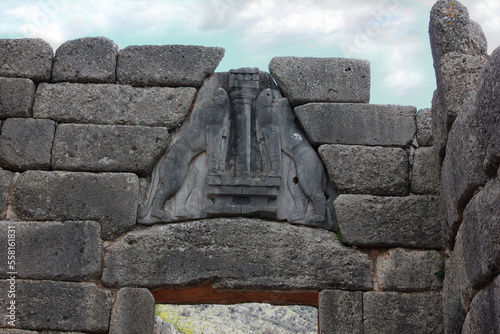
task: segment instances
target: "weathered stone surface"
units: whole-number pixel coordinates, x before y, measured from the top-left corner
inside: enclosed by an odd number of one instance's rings
[[[500,274],[500,180],[496,178],[485,185],[484,189],[474,196],[467,206],[464,212],[463,224],[464,251],[465,265],[469,279],[470,279],[474,288],[479,289],[496,276]]]
[[[48,43],[41,39],[0,39],[0,59],[2,59],[0,66],[0,77],[23,78],[28,78],[36,82],[49,81],[51,76],[53,52],[52,48]]]
[[[379,255],[376,260],[376,271],[377,281],[381,289],[385,291],[410,291],[437,290],[442,287],[442,280],[435,274],[443,268],[443,260],[441,255],[436,251],[425,251],[397,248],[391,249]]]
[[[0,221],[0,250],[3,254],[7,254],[8,238],[8,229],[13,227],[15,232],[16,254],[16,269],[20,278],[37,279],[68,280],[91,280],[100,278],[101,270],[102,242],[100,236],[100,225],[96,222],[16,222]],[[11,271],[4,266],[0,271],[0,276],[8,278],[7,272]]]
[[[416,135],[419,146],[423,146],[425,147],[433,145],[432,120],[432,113],[430,108],[424,108],[426,109],[421,109],[417,111],[416,118],[416,125],[417,131]]]
[[[441,168],[446,152],[446,146],[448,137],[448,133],[446,127],[444,119],[445,114],[443,104],[438,90],[436,89],[433,95],[431,112],[432,116],[432,122],[433,144],[435,150],[436,156],[436,160]]]
[[[0,119],[3,119],[11,117],[32,117],[32,108],[36,89],[36,85],[31,79],[17,78],[0,78],[0,96],[2,97],[0,100]]]
[[[312,103],[295,108],[294,111],[313,145],[329,144],[336,144],[382,146],[407,146],[412,142],[416,129],[414,117],[417,108],[409,106],[354,104],[330,103]]]
[[[160,316],[156,316],[155,321],[155,325],[154,334],[182,334],[178,331],[177,331],[173,324],[168,322],[163,321],[163,320]]]
[[[344,242],[349,245],[375,247],[400,247],[440,249],[442,245],[440,232],[441,228],[441,223],[439,219],[439,198],[432,196],[388,197],[380,197],[368,195],[340,195],[334,202],[337,218]]]
[[[366,290],[372,288],[371,269],[371,261],[366,254],[341,245],[333,232],[307,227],[294,226],[287,223],[239,218],[227,219],[223,218],[175,224],[170,224],[152,227],[146,230],[132,232],[106,249],[104,262],[103,281],[109,286],[138,286],[152,288],[158,287],[171,288],[211,283],[215,289],[226,290],[249,290],[257,289],[273,291],[339,289],[351,289]]]
[[[420,147],[415,151],[413,169],[412,169],[411,192],[414,194],[424,195],[425,194],[439,194],[441,185],[440,174],[441,172],[437,162],[434,147]]]
[[[56,123],[51,120],[42,120],[27,118],[9,118],[4,122],[0,136],[0,166],[7,169],[15,171],[20,171],[30,169],[49,169],[51,161],[51,152],[54,135],[56,127]]]
[[[169,142],[169,134],[167,128],[155,127],[108,125],[68,124],[60,124],[56,131],[52,153],[52,167],[57,170],[126,172],[132,172],[143,175],[150,173],[154,164],[165,150]]]
[[[500,333],[500,277],[497,277],[488,287],[480,292],[474,299],[471,305],[470,312],[468,313],[463,326],[463,334],[497,333]]]
[[[92,283],[86,283],[16,280],[16,327],[20,328],[38,330],[42,329],[47,330],[73,331],[99,333],[107,333],[111,308],[111,300],[112,294]],[[0,280],[0,292],[2,296],[6,296],[10,284],[8,280]],[[3,310],[7,309],[6,303],[11,300],[3,297],[0,301]],[[6,327],[6,318],[2,316],[0,320],[0,327]]]
[[[432,8],[430,17],[429,32],[432,52],[434,60],[434,64],[439,64],[442,57],[449,52],[456,52],[461,54],[474,55],[487,55],[487,43],[486,38],[480,26],[475,22],[470,20],[468,11],[461,3],[455,0],[439,0]]]
[[[185,118],[189,110],[195,95],[196,89],[188,87],[173,88],[165,87],[135,88],[125,85],[99,84],[82,84],[63,83],[59,84],[41,84],[38,89],[33,110],[34,118],[49,118],[59,122],[106,124],[160,126],[165,126],[171,129],[176,128]]]
[[[8,171],[7,171],[0,169],[0,217],[2,217],[5,210],[6,210],[8,197],[10,191],[11,183],[12,178],[14,174]]]
[[[404,294],[393,292],[366,292],[363,297],[364,334],[398,334],[405,333],[434,334],[443,332],[442,315],[442,298],[440,294],[431,292],[421,293]]]
[[[16,329],[2,328],[2,333],[9,334],[84,334],[86,333],[78,332],[69,332],[63,331],[65,332],[59,331],[49,331],[43,330],[45,331],[35,331],[19,329]]]
[[[445,206],[447,221],[443,222],[443,229],[445,241],[448,245],[452,245],[459,226],[462,219],[462,214],[466,205],[480,186],[484,185],[487,179],[483,170],[484,150],[480,141],[480,128],[477,117],[474,112],[474,99],[469,99],[464,106],[463,112],[459,114],[449,134],[445,160],[444,160],[441,174],[442,192],[442,198]]]
[[[181,86],[186,86],[199,87],[204,79],[213,73],[224,55],[224,48],[195,46],[173,45],[165,45],[161,46],[149,45],[142,46],[130,46],[119,51],[117,70],[117,79],[120,84],[129,84],[135,86],[168,86],[172,87]],[[148,63],[148,67],[143,65]]]
[[[359,291],[355,292],[336,290],[322,290],[319,295],[319,329],[318,333],[338,333],[363,334],[363,293]]]
[[[313,102],[342,102],[369,103],[370,95],[370,63],[365,60],[340,58],[287,57],[274,57],[269,64],[269,71],[278,84],[283,93],[290,101],[293,106]]]
[[[485,69],[481,77],[477,93],[476,106],[476,110],[479,122],[478,122],[481,130],[480,135],[480,141],[485,150],[484,168],[488,175],[493,176],[497,173],[500,163],[500,97],[498,93],[500,89],[500,48],[497,48],[492,54],[490,60]]]
[[[153,334],[155,322],[155,300],[151,293],[148,289],[128,288],[124,288],[119,290],[114,304],[112,309],[109,334],[133,334],[138,333],[149,334]]]
[[[101,234],[104,239],[112,239],[118,236],[135,224],[138,201],[139,181],[137,175],[125,173],[85,173],[28,171],[20,176],[15,186],[13,197],[13,209],[21,220],[55,220],[59,219],[78,220],[94,220],[101,223]]]
[[[349,145],[322,145],[319,149],[319,153],[325,165],[333,185],[341,193],[404,196],[409,194],[408,156],[402,148],[372,147]]]
[[[56,51],[53,63],[52,82],[63,82],[61,81],[76,82],[113,83],[116,81],[116,68],[118,53],[118,47],[114,42],[107,38],[103,37],[87,37],[68,41],[62,44]]]

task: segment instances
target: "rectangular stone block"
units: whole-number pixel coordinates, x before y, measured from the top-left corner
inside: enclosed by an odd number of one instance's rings
[[[87,221],[83,222],[16,222],[0,221],[0,252],[6,255],[10,241],[14,241],[13,245],[16,251],[16,264],[15,269],[18,273],[18,278],[39,279],[45,279],[73,281],[99,279],[101,271],[102,242],[100,236],[100,225],[96,222]],[[0,270],[0,277],[9,278],[8,272],[13,271],[3,265]],[[16,237],[8,240],[9,234]]]
[[[416,130],[414,114],[417,108],[409,106],[338,103],[311,103],[293,109],[310,140],[313,145],[332,144],[361,145],[374,146],[407,146],[411,144]]]
[[[32,117],[32,108],[33,106],[36,88],[36,84],[30,79],[18,78],[0,78],[0,96],[2,97],[0,100],[0,119],[3,119],[13,117]]]
[[[16,327],[25,329],[38,330],[43,329],[47,330],[101,333],[107,333],[109,326],[109,321],[111,309],[112,293],[99,287],[92,283],[15,280]],[[15,298],[2,298],[8,295],[11,283],[7,280],[0,280],[0,304],[2,311],[7,310],[7,305]],[[0,319],[0,327],[7,327],[7,319],[3,315]]]
[[[98,221],[101,225],[102,239],[113,239],[126,231],[135,224],[138,203],[139,179],[135,174],[121,173],[85,173],[28,171],[20,175],[13,192],[13,210],[21,220],[91,220]]]
[[[10,192],[11,185],[11,181],[13,177],[14,173],[12,173],[8,171],[0,169],[0,217],[2,217],[5,210],[6,210],[7,206],[8,197]]]
[[[155,301],[153,296],[148,289],[140,288],[123,288],[118,291],[116,299],[112,309],[109,334],[133,334],[138,333],[153,334],[155,322]]]
[[[472,302],[469,313],[468,313],[463,326],[462,334],[491,333],[500,333],[500,277],[497,277],[488,287],[477,294]]]
[[[56,127],[56,123],[51,120],[44,120],[28,118],[9,118],[4,122],[0,136],[0,167],[15,171],[22,171],[30,169],[49,169],[51,161],[51,153],[53,140]]]
[[[355,246],[372,247],[400,247],[417,248],[438,249],[442,248],[441,233],[441,222],[439,218],[439,198],[432,196],[386,197],[380,197],[368,195],[340,195],[334,202],[338,222],[344,243]]]
[[[65,332],[59,331],[35,331],[19,329],[14,329],[2,328],[3,334],[84,334],[86,333],[78,332],[69,332],[63,331]]]
[[[422,147],[427,147],[432,146],[434,141],[432,127],[432,112],[430,108],[421,109],[417,112],[416,117],[416,121],[417,133],[416,133],[418,145]]]
[[[379,288],[385,291],[400,291],[405,292],[410,291],[437,290],[442,287],[442,279],[435,274],[443,268],[444,263],[442,257],[438,252],[433,250],[429,251],[412,250],[400,248],[395,248],[382,253],[376,257],[376,275]]]
[[[168,129],[161,127],[153,127],[109,125],[75,124],[60,124],[56,131],[52,153],[52,168],[56,170],[88,171],[99,172],[131,172],[146,176],[150,173],[154,165],[169,144],[169,136]]]
[[[402,148],[372,147],[352,145],[322,145],[319,149],[319,153],[324,163],[330,177],[331,182],[340,193],[363,194],[381,195],[404,196],[409,194],[408,156]]]
[[[174,130],[185,118],[190,108],[196,92],[195,88],[186,87],[174,88],[165,87],[135,88],[126,85],[98,84],[59,83],[61,84],[39,84],[33,109],[34,117],[52,119],[58,122],[121,125],[165,126]]]
[[[269,71],[278,84],[283,93],[290,101],[293,106],[314,102],[343,102],[368,103],[370,98],[370,64],[367,60],[339,58],[288,57],[274,57],[269,64]]]
[[[442,298],[440,294],[431,292],[406,294],[407,293],[385,292],[365,292],[363,298],[364,334],[394,334],[409,333],[430,334],[443,333],[442,310]]]
[[[183,86],[199,87],[204,79],[213,73],[224,55],[225,50],[223,48],[211,47],[176,45],[146,45],[142,46],[129,46],[119,52],[117,67],[117,79],[120,84],[129,84],[135,86],[168,86],[172,87]]]
[[[338,290],[322,290],[319,295],[319,329],[318,333],[331,334],[341,333],[358,334],[363,334],[363,293],[360,291],[355,292]]]
[[[419,195],[436,195],[440,193],[441,181],[440,177],[441,171],[438,164],[434,147],[419,147],[415,152],[412,172],[411,187],[411,193]]]
[[[28,78],[36,82],[50,81],[51,76],[53,52],[52,48],[46,41],[39,39],[26,38],[24,39],[0,39],[0,58],[2,61],[0,64],[0,77],[21,78]]]

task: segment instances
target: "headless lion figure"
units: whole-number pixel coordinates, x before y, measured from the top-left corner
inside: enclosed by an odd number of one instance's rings
[[[227,146],[227,137],[229,130],[229,120],[230,104],[228,96],[224,89],[219,88],[214,97],[207,97],[196,103],[192,111],[189,123],[184,125],[175,139],[170,145],[153,171],[151,183],[148,190],[146,199],[139,209],[138,216],[138,222],[146,225],[168,220],[169,216],[164,211],[165,202],[177,193],[184,181],[191,162],[202,152],[206,150],[208,175],[219,175],[225,168],[225,161]]]

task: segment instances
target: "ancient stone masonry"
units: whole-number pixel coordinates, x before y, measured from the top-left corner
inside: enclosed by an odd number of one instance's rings
[[[370,65],[365,59],[276,57],[269,64],[269,73],[248,67],[213,73],[224,54],[224,49],[182,45],[130,46],[120,50],[114,42],[101,36],[67,41],[54,52],[46,42],[38,39],[0,40],[0,257],[14,247],[16,259],[15,272],[0,264],[0,331],[8,333],[154,333],[154,303],[231,303],[249,301],[318,306],[320,333],[360,333],[443,332],[442,279],[435,274],[443,269],[442,215],[441,198],[454,198],[441,183],[433,146],[440,133],[430,131],[431,112],[408,106],[370,105]],[[469,309],[465,327],[472,328],[495,315],[481,312],[499,289],[491,282],[498,271],[482,264],[496,257],[495,248],[484,246],[473,255],[468,253],[473,239],[497,237],[479,217],[483,208],[495,214],[498,181],[491,175],[463,213],[462,235],[457,235],[457,248],[448,261],[459,267],[461,276],[446,274],[448,296],[445,306],[465,298],[467,309],[458,310],[462,321]],[[490,176],[498,161],[495,145],[486,145],[489,153],[473,165],[485,165]],[[13,299],[7,295],[16,286],[14,326],[4,314]],[[487,88],[496,73],[493,61],[482,92],[485,102],[492,93]],[[485,143],[496,134],[494,128],[481,132],[480,143]],[[15,246],[10,246],[14,230]]]

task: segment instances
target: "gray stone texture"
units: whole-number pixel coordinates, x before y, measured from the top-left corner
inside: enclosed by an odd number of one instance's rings
[[[441,168],[446,152],[446,146],[448,137],[448,133],[444,119],[445,113],[443,104],[440,97],[439,90],[435,89],[432,100],[432,106],[431,110],[432,120],[433,146],[435,147],[436,159]]]
[[[442,315],[442,296],[438,293],[428,292],[407,294],[392,292],[366,292],[363,297],[364,334],[396,334],[407,333],[434,334],[443,332]]]
[[[53,62],[52,79],[53,82],[62,82],[64,81],[71,82],[115,83],[116,79],[116,71],[118,52],[118,47],[114,42],[107,38],[103,37],[87,37],[68,41],[64,43],[56,50]]]
[[[98,223],[89,221],[81,222],[16,222],[0,221],[0,250],[3,254],[7,254],[8,241],[7,236],[8,227],[14,227],[16,236],[16,269],[19,278],[38,279],[46,279],[72,281],[100,279],[101,269],[102,243],[100,236],[100,227]],[[3,278],[8,278],[7,272],[12,271],[3,266],[0,273]]]
[[[338,102],[369,103],[370,95],[370,63],[365,60],[340,58],[287,57],[274,57],[269,64],[269,71],[279,86],[283,93],[290,101],[293,106],[314,102]]]
[[[99,288],[96,284],[90,283],[16,280],[16,316],[17,320],[16,327],[25,329],[87,332],[96,333],[107,333],[109,326],[109,321],[111,309],[111,301],[112,295],[109,291]],[[0,280],[0,292],[2,296],[6,296],[10,283],[6,280]],[[3,297],[0,302],[3,311],[7,308],[6,303],[11,300]],[[0,327],[6,327],[6,319],[2,316],[0,320]]]
[[[408,156],[402,148],[377,147],[372,147],[352,145],[322,145],[319,149],[319,153],[325,165],[333,185],[341,193],[381,195],[404,196],[409,194]]]
[[[51,153],[53,140],[56,127],[56,123],[51,120],[44,120],[28,118],[9,118],[4,122],[0,136],[0,167],[15,171],[21,171],[31,169],[49,169],[51,162]]]
[[[373,146],[407,146],[411,144],[416,130],[414,115],[416,111],[415,107],[407,106],[385,105],[326,103],[311,103],[293,109],[313,145],[330,144],[364,145]]]
[[[338,222],[344,243],[355,246],[372,247],[398,247],[438,249],[442,248],[441,235],[441,223],[439,219],[439,198],[432,196],[386,197],[382,197],[367,195],[344,195],[339,196],[334,203]]]
[[[432,112],[430,108],[422,109],[417,111],[416,117],[416,121],[417,133],[416,133],[418,145],[426,147],[428,146],[432,146],[434,141],[433,137],[432,128]]]
[[[149,45],[142,46],[129,46],[119,52],[117,68],[117,79],[120,84],[129,84],[135,86],[168,86],[172,87],[183,86],[199,87],[204,79],[213,73],[224,55],[225,49],[216,47],[189,46],[181,45],[165,45],[161,46]],[[148,67],[143,65],[148,63]]]
[[[395,248],[387,251],[377,256],[376,261],[376,275],[379,288],[385,291],[408,291],[439,290],[442,286],[442,280],[435,274],[442,269],[444,264],[442,257],[438,252],[433,250],[429,251],[411,250],[400,248]]]
[[[138,286],[150,288],[176,288],[211,283],[214,289],[227,290],[253,290],[276,291],[337,289],[364,290],[372,288],[372,264],[368,255],[340,244],[334,233],[315,228],[296,226],[286,223],[242,218],[222,219],[215,219],[157,226],[140,231],[131,232],[105,250],[103,281],[108,286]]]
[[[118,125],[166,126],[170,129],[176,128],[185,118],[190,108],[197,89],[187,87],[173,88],[165,87],[135,88],[125,85],[101,84],[85,84],[62,83],[58,84],[41,84],[38,89],[33,110],[34,118],[49,118],[59,122],[84,123]]]
[[[32,117],[32,108],[34,100],[36,88],[36,84],[32,80],[23,78],[0,78],[0,119],[3,119],[13,117]]]
[[[440,63],[441,58],[448,53],[453,52],[470,55],[487,55],[487,43],[486,38],[480,26],[475,22],[470,20],[468,10],[459,2],[455,0],[439,0],[433,7],[431,11],[429,27],[429,31],[432,53],[435,65]]]
[[[3,328],[1,329],[3,334],[86,334],[81,332],[52,331],[42,330],[44,331],[35,331],[19,329],[15,329]]]
[[[500,180],[497,178],[488,182],[483,189],[471,199],[464,212],[462,226],[463,224],[464,251],[465,265],[468,277],[471,281],[473,288],[479,289],[492,280],[492,278],[500,274]]]
[[[480,134],[480,141],[485,150],[484,168],[489,176],[493,176],[497,173],[500,163],[500,98],[499,94],[500,86],[500,48],[497,48],[492,54],[489,62],[486,66],[480,80],[478,87],[476,103],[476,110],[481,131]]]
[[[354,334],[363,334],[363,293],[359,291],[354,292],[350,291],[332,290],[324,290],[319,293],[319,329],[318,333],[325,334],[345,333]]]
[[[56,131],[52,153],[52,168],[56,170],[90,171],[97,172],[132,172],[142,175],[146,175],[150,173],[155,163],[168,146],[170,136],[167,128],[159,127],[127,126],[115,125],[68,124],[60,124]]]
[[[0,58],[2,61],[0,65],[0,77],[21,78],[28,78],[36,82],[45,82],[50,81],[52,65],[53,51],[51,46],[45,41],[41,39],[35,39],[27,38],[25,39],[0,39]]]
[[[474,112],[474,99],[470,98],[464,105],[463,112],[459,114],[449,134],[445,160],[444,160],[441,174],[442,192],[442,199],[445,205],[447,221],[443,221],[443,230],[446,244],[452,245],[462,219],[463,210],[477,189],[486,183],[487,179],[483,170],[484,150],[480,141],[480,128],[477,117]]]
[[[2,217],[7,207],[9,192],[10,194],[11,182],[12,178],[14,174],[9,171],[4,170],[0,169],[0,217]]]
[[[415,151],[413,167],[412,169],[411,192],[414,194],[422,195],[429,194],[439,194],[441,185],[440,174],[441,172],[437,161],[434,147],[420,147]]]
[[[121,173],[84,173],[62,172],[27,171],[20,176],[15,186],[13,194],[13,210],[21,220],[56,220],[60,219],[77,220],[94,220],[101,223],[101,234],[103,239],[114,239],[135,224],[138,203],[139,179],[135,174]]]
[[[463,334],[500,333],[500,277],[497,277],[488,287],[480,292],[474,299],[472,303],[468,314],[463,325]]]
[[[140,288],[124,288],[118,291],[116,299],[112,309],[109,334],[135,334],[139,333],[144,334],[153,334],[155,322],[155,301],[153,296],[148,289]]]

